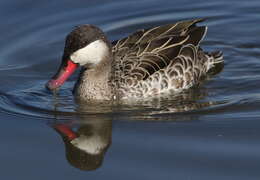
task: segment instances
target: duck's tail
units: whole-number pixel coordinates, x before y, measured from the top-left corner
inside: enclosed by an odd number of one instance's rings
[[[218,73],[222,70],[224,66],[224,62],[223,53],[220,51],[213,51],[215,52],[207,53],[206,52],[207,59],[208,57],[207,66],[207,74],[212,75],[214,75]]]

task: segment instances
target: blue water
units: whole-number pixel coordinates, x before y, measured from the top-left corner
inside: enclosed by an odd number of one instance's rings
[[[35,1],[1,0],[0,5],[0,33],[1,37],[0,50],[0,118],[1,122],[0,169],[0,179],[14,180],[19,179],[114,179],[140,179],[217,180],[221,179],[230,180],[258,180],[260,176],[260,146],[258,142],[260,138],[260,84],[260,42],[259,35],[260,1],[254,0],[249,1],[235,0],[203,1],[179,0],[173,1],[167,0],[157,1],[153,0],[123,1],[116,0],[76,1]],[[202,45],[206,51],[220,50],[224,52],[225,66],[222,72],[213,78],[206,81],[202,86],[173,98],[135,105],[110,106],[104,103],[94,104],[79,104],[74,101],[71,91],[77,77],[76,73],[63,87],[57,97],[45,89],[44,85],[54,73],[60,63],[66,35],[75,26],[81,24],[93,24],[103,29],[111,40],[120,39],[137,30],[174,22],[185,19],[192,19],[200,17],[208,19],[202,23],[209,26],[208,33]],[[92,169],[87,171],[81,170],[67,160],[65,146],[61,136],[56,129],[60,125],[64,125],[74,131],[87,133],[89,137],[101,137],[102,141],[106,146],[102,156],[98,156],[98,160],[85,162],[85,167]],[[94,162],[100,162],[97,167]]]

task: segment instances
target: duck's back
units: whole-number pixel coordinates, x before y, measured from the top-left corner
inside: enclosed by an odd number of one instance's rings
[[[114,43],[113,49],[114,61],[112,67],[112,71],[111,82],[117,95],[122,98],[141,97],[147,97],[171,92],[178,92],[199,83],[203,76],[205,76],[215,65],[223,62],[221,53],[216,52],[212,54],[203,52],[199,45],[205,35],[207,30],[207,26],[196,26],[196,23],[201,22],[203,19],[196,19],[196,20],[177,22],[179,23],[161,26],[150,29],[138,31],[128,37]]]

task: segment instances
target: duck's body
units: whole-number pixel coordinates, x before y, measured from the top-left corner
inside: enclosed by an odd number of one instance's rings
[[[133,34],[128,37],[111,44],[109,42],[103,34],[101,30],[91,25],[84,25],[73,31],[67,38],[63,59],[71,59],[72,63],[77,63],[83,66],[79,79],[74,88],[75,95],[81,99],[92,100],[129,99],[137,99],[157,96],[163,94],[179,92],[189,88],[199,83],[210,71],[214,70],[215,65],[224,62],[220,52],[210,53],[203,52],[199,45],[206,33],[207,27],[204,26],[198,27],[195,24],[202,21],[200,18],[195,20],[178,22],[179,23],[161,26],[146,30],[141,30]],[[85,46],[80,43],[75,43],[75,35],[77,39],[84,39]],[[48,85],[51,90],[57,87]],[[87,31],[89,38],[83,35]],[[65,50],[69,47],[75,50]],[[77,46],[81,48],[74,48]]]

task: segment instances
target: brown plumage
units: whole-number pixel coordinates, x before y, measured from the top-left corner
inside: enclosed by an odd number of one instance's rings
[[[78,27],[68,35],[65,47],[62,66],[66,66],[66,59],[71,58],[72,62],[83,66],[79,79],[74,88],[75,95],[81,99],[99,100],[122,99],[137,99],[151,97],[164,94],[172,93],[176,93],[200,83],[202,79],[210,73],[212,74],[218,71],[218,65],[223,65],[223,58],[221,52],[207,53],[200,48],[200,43],[203,39],[207,30],[207,26],[196,26],[196,24],[203,21],[203,19],[196,19],[192,20],[184,21],[144,30],[140,30],[123,39],[110,43],[103,32],[95,26],[89,25],[83,25]],[[60,86],[63,82],[55,79],[47,85],[50,89],[54,89]]]
[[[220,52],[214,54],[204,53],[199,45],[205,35],[207,30],[206,26],[197,27],[196,23],[201,22],[203,19],[196,19],[196,20],[177,22],[179,23],[161,26],[150,29],[138,31],[128,37],[114,43],[113,49],[114,59],[112,72],[114,72],[110,82],[119,82],[116,84],[114,83],[115,91],[119,91],[120,98],[128,98],[135,97],[137,98],[148,97],[164,93],[177,92],[197,84],[207,73],[211,69],[217,64],[223,62],[222,55]]]

